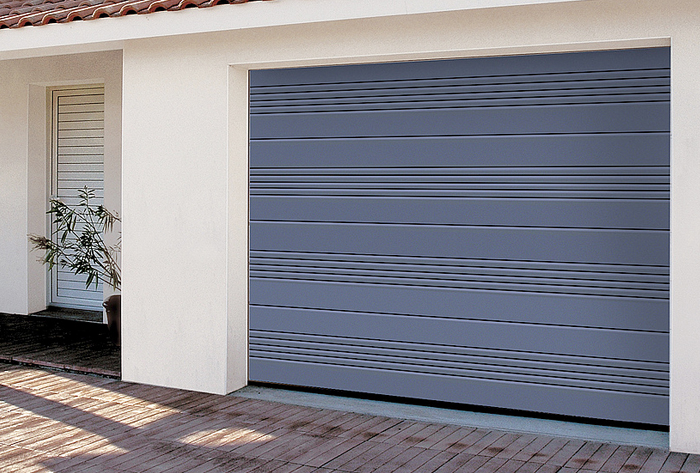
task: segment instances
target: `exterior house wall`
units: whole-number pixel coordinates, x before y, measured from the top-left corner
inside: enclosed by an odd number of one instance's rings
[[[700,183],[700,138],[697,132],[700,97],[696,78],[700,65],[700,51],[695,47],[700,29],[700,11],[693,0],[601,0],[339,21],[131,41],[124,43],[124,294],[124,379],[224,394],[246,383],[247,285],[247,174],[247,70],[258,68],[537,53],[672,45],[672,160],[671,447],[676,450],[700,453],[700,437],[696,431],[700,421],[700,353],[695,342],[700,332],[700,320],[696,315],[700,294],[693,287],[700,278],[700,248],[696,237],[700,224],[697,213]]]
[[[2,158],[0,169],[0,293],[0,312],[26,314],[46,308],[47,275],[46,268],[37,261],[39,254],[31,251],[27,237],[29,233],[45,234],[47,229],[46,211],[48,198],[49,160],[49,110],[48,87],[92,83],[104,83],[106,92],[105,119],[105,204],[112,209],[119,209],[121,200],[121,51],[111,51],[90,54],[4,61],[0,69],[0,139]]]
[[[247,383],[248,187],[248,70],[261,68],[559,52],[671,45],[672,56],[671,269],[671,449],[700,454],[700,369],[700,351],[696,349],[700,331],[700,292],[694,288],[700,277],[700,219],[697,214],[700,203],[700,91],[696,77],[700,67],[700,11],[695,0],[502,1],[499,8],[478,8],[495,4],[481,0],[399,1],[286,0],[190,10],[5,31],[0,50],[0,150],[0,311],[20,313],[41,309],[46,273],[28,251],[26,233],[44,231],[46,191],[46,86],[104,81],[106,86],[106,162],[107,206],[119,208],[119,156],[122,152],[123,234],[123,376],[125,380],[218,393],[231,392]],[[85,50],[123,50],[89,53]],[[123,119],[122,142],[118,133]]]

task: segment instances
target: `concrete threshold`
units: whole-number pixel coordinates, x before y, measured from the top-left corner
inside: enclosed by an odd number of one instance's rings
[[[248,386],[231,394],[233,396],[303,406],[433,423],[438,423],[512,432],[551,436],[590,441],[656,448],[665,450],[669,449],[669,436],[667,432],[595,425],[572,422],[466,411],[346,397],[257,386]]]

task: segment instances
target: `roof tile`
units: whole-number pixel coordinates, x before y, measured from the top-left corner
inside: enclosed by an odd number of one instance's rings
[[[118,17],[133,14],[146,14],[161,11],[171,11],[194,7],[203,8],[224,4],[238,4],[256,0],[0,0],[0,29],[61,23],[79,20],[89,20],[108,17]]]

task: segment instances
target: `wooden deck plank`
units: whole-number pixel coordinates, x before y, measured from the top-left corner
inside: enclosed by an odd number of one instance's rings
[[[689,455],[686,461],[681,468],[680,473],[700,473],[700,455]]]
[[[625,463],[630,457],[634,451],[636,447],[625,445],[623,446],[618,446],[615,451],[605,462],[600,469],[601,472],[610,473],[616,473],[620,471],[622,467]]]
[[[422,422],[408,421],[402,421],[402,422],[387,430],[376,435],[372,440],[391,444],[400,444],[405,442],[409,438],[428,427],[428,425]]]
[[[583,468],[594,455],[603,445],[603,444],[596,442],[586,442],[581,447],[563,466],[569,468],[576,470]]]
[[[374,441],[365,441],[352,448],[347,450],[341,454],[330,460],[327,463],[323,464],[324,467],[334,469],[339,468],[371,449],[377,443]]]
[[[430,448],[434,450],[441,450],[453,448],[453,446],[458,453],[460,450],[459,442],[461,441],[476,430],[476,428],[468,427],[458,426],[458,428],[452,433],[438,442],[431,446]]]
[[[505,449],[509,447],[520,438],[520,434],[510,433],[506,433],[497,440],[487,447],[482,450],[479,454],[493,457],[498,456],[500,458],[504,456],[499,456]]]
[[[389,471],[392,471],[391,463],[394,460],[401,454],[406,452],[407,447],[399,445],[391,445],[389,448],[383,451],[378,455],[374,457],[363,465],[360,465],[353,470],[358,473],[370,473],[381,469],[388,465]]]
[[[316,448],[309,451],[306,455],[294,460],[296,462],[302,462],[310,466],[321,467],[325,467],[327,463],[348,451],[353,449],[364,442],[363,440],[358,438],[352,439],[335,438],[330,440]]]
[[[370,446],[361,453],[355,456],[346,462],[334,468],[346,471],[357,471],[357,469],[370,462],[385,451],[390,449],[392,445],[384,443],[366,441]]]
[[[663,450],[657,450],[655,449],[647,459],[640,470],[640,473],[660,472],[661,468],[668,458],[671,452]]]
[[[658,473],[678,473],[687,460],[688,456],[689,455],[675,452],[671,452],[664,463]]]
[[[443,427],[436,431],[419,443],[415,444],[416,447],[423,448],[432,448],[439,442],[443,440],[458,431],[460,427],[451,425],[444,425]]]
[[[478,460],[467,467],[467,464],[476,457],[475,455],[466,453],[459,453],[450,458],[441,465],[438,465],[437,469],[434,470],[435,473],[452,473],[456,471],[474,471],[489,459],[480,456]]]
[[[396,447],[400,449],[398,455],[382,465],[375,470],[376,473],[396,473],[402,471],[408,470],[410,471],[425,463],[429,458],[422,460],[420,459],[415,462],[412,461],[429,450],[418,447],[408,447],[406,448],[398,446]]]
[[[640,471],[642,467],[650,456],[654,451],[653,449],[645,447],[637,447],[629,458],[622,467],[621,470],[627,473],[635,473]]]
[[[582,447],[586,445],[586,442],[579,440],[569,440],[553,455],[547,460],[547,464],[564,466]]]

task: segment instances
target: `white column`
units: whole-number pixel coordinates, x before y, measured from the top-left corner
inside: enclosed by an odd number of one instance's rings
[[[127,45],[124,52],[122,191],[123,213],[122,360],[123,380],[222,394],[227,392],[228,337],[227,262],[228,230],[228,66],[191,46],[188,38],[145,41]]]
[[[670,444],[673,451],[700,453],[700,352],[700,83],[697,78],[700,73],[700,51],[697,47],[699,36],[696,32],[697,25],[688,24],[672,38],[672,90],[671,221],[671,330],[670,335],[671,357]]]

